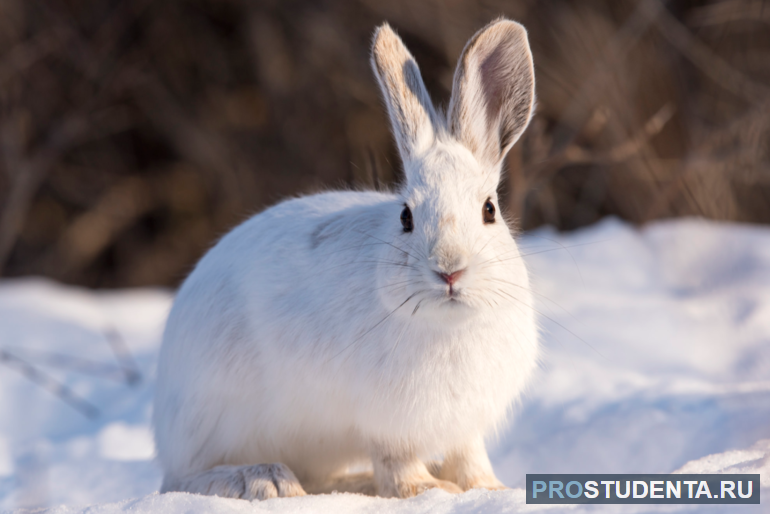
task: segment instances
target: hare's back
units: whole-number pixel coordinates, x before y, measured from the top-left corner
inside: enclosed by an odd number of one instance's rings
[[[383,211],[392,210],[397,201],[395,195],[373,192],[338,191],[318,194],[286,200],[254,216],[227,234],[213,250],[220,250],[230,258],[252,268],[256,257],[258,261],[275,260],[286,264],[307,259],[313,262],[326,258],[331,252],[343,249],[333,247],[342,244],[344,240],[367,238],[367,232],[375,230],[382,219]]]
[[[195,297],[195,303],[201,302],[209,305],[226,296],[229,304],[236,296],[250,303],[254,301],[269,304],[279,297],[301,293],[305,298],[312,288],[340,287],[338,279],[353,276],[349,265],[366,260],[368,252],[377,251],[366,241],[376,241],[383,221],[395,217],[394,223],[398,223],[399,204],[395,195],[375,192],[340,191],[317,194],[284,201],[250,218],[224,236],[201,260],[180,289],[177,302],[187,297]]]

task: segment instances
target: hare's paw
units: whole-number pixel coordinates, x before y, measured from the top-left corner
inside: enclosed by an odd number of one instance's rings
[[[466,475],[457,476],[456,469],[451,469],[457,464],[454,462],[444,462],[436,460],[427,460],[425,465],[431,475],[445,483],[456,484],[463,492],[472,489],[502,490],[509,489],[501,483],[493,474],[482,473],[468,476]]]
[[[471,477],[466,478],[457,483],[460,488],[465,491],[472,489],[502,490],[509,489],[501,483],[497,478],[492,475],[485,475],[487,476]]]
[[[278,497],[301,496],[306,494],[304,490],[295,476],[288,467],[280,463],[245,466],[219,466],[185,478],[178,481],[170,481],[163,491],[182,491],[197,494],[252,500],[261,500]]]
[[[447,480],[443,480],[431,474],[428,466],[413,455],[398,455],[376,448],[373,455],[374,476],[377,494],[386,497],[410,498],[430,489],[439,488],[451,493],[463,493],[462,489],[455,483]],[[430,468],[437,472],[439,466],[431,464]]]
[[[272,463],[241,467],[241,471],[244,479],[244,490],[243,499],[251,499],[261,500],[278,497],[305,496],[305,492],[298,480],[288,467],[280,463]]]
[[[464,445],[447,454],[439,469],[438,477],[455,483],[464,491],[472,489],[503,490],[507,488],[496,478],[485,449],[483,439],[479,437],[469,441]]]
[[[438,479],[427,479],[429,480],[415,481],[405,481],[398,484],[398,497],[403,498],[407,498],[415,496],[430,489],[439,488],[450,493],[462,493],[463,491],[458,485],[452,482]]]

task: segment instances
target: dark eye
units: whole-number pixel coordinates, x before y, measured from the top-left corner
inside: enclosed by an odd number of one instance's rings
[[[408,206],[404,206],[404,208],[401,213],[400,217],[404,232],[412,232],[413,228],[414,228],[413,223],[412,215],[411,211]]]
[[[495,211],[496,213],[495,207],[490,198],[485,203],[483,207],[483,219],[484,223],[495,223]]]

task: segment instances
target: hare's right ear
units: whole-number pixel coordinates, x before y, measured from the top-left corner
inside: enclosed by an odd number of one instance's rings
[[[479,162],[491,166],[499,165],[503,158],[528,125],[534,105],[534,69],[526,31],[522,25],[506,19],[500,19],[479,30],[467,44],[459,60],[454,78],[452,95],[447,115],[450,132],[470,150]]]
[[[386,102],[394,136],[406,171],[408,162],[432,143],[435,136],[434,125],[436,114],[415,60],[396,33],[385,23],[375,31],[371,55],[371,63]]]

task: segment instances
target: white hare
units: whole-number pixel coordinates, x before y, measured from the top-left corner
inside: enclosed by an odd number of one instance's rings
[[[526,269],[506,221],[500,216],[497,195],[502,160],[530,121],[534,99],[533,64],[524,27],[500,18],[471,38],[458,62],[447,113],[434,109],[414,58],[387,23],[375,32],[371,62],[386,102],[406,179],[397,193],[333,192],[287,200],[257,215],[227,234],[199,263],[180,289],[168,320],[160,356],[154,418],[158,456],[164,472],[162,491],[180,491],[250,499],[338,490],[356,491],[393,497],[409,497],[435,486],[454,493],[473,488],[503,489],[493,471],[483,442],[500,426],[538,364],[538,338]],[[374,472],[347,475],[347,468],[370,463]],[[443,464],[423,461],[443,454]]]

